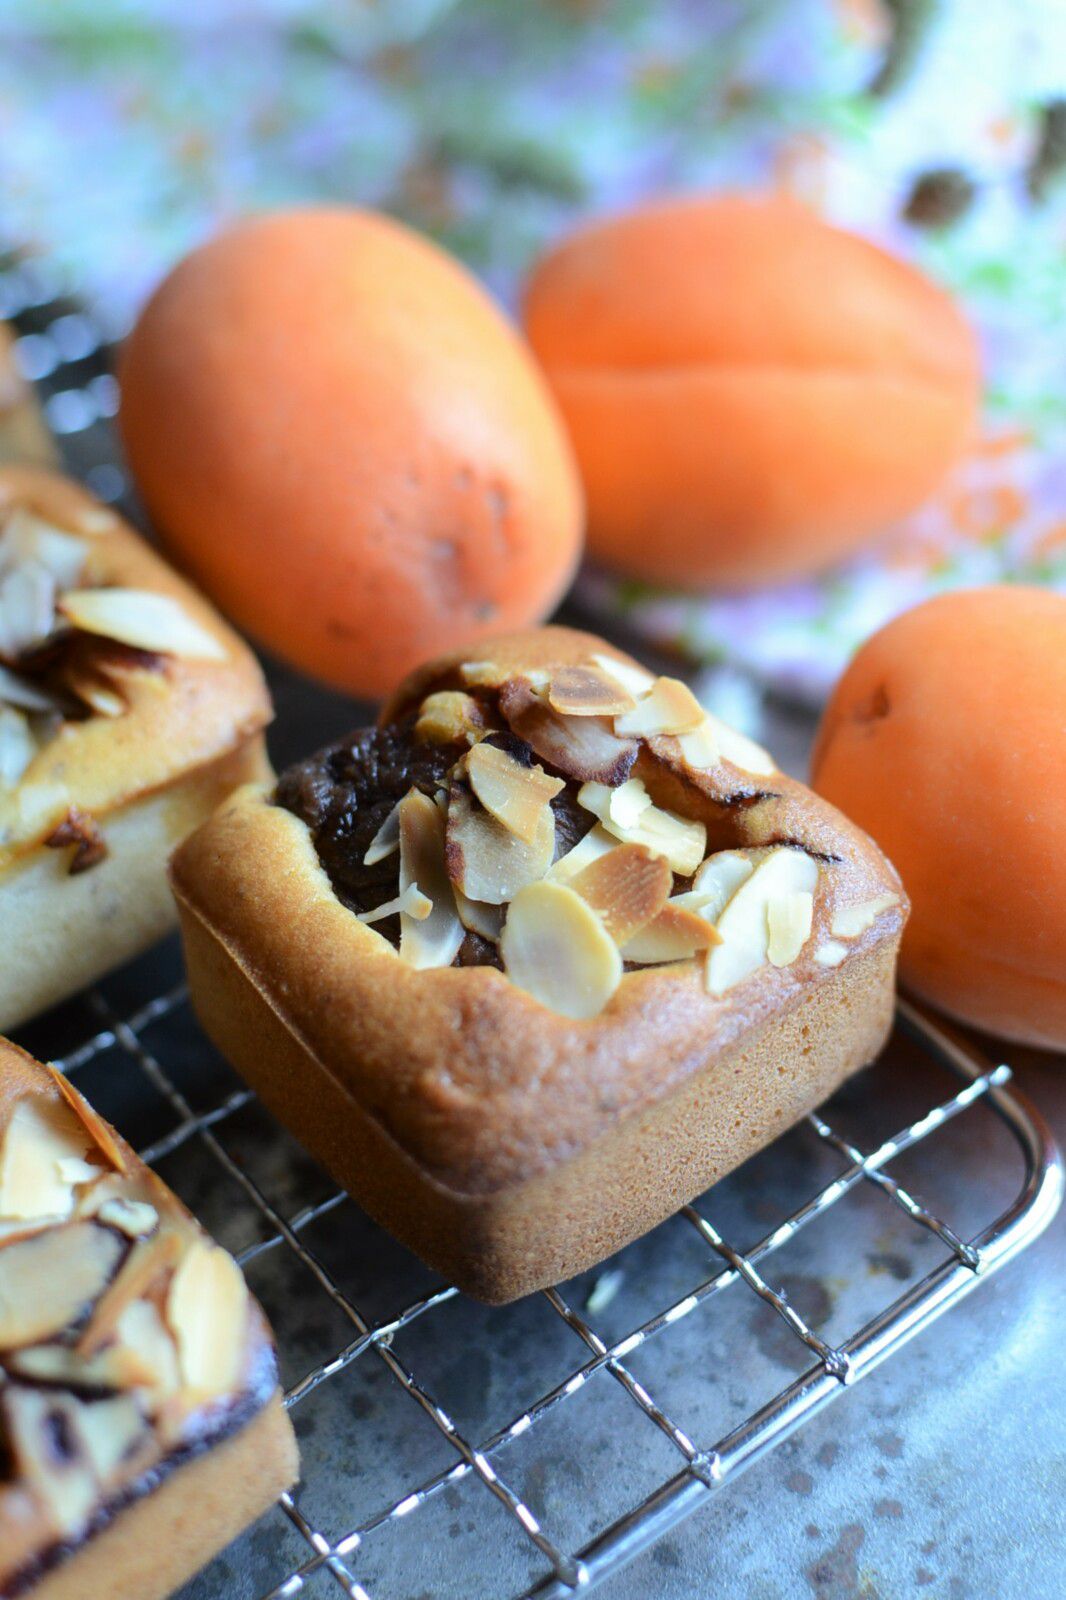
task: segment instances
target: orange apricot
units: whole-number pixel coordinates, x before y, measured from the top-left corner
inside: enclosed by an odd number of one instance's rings
[[[659,203],[575,232],[538,263],[526,288],[524,320],[529,339],[547,374],[572,435],[588,498],[590,552],[621,572],[686,586],[748,584],[811,573],[844,556],[927,497],[962,450],[974,424],[979,385],[975,338],[954,301],[920,272],[862,238],[835,228],[787,197],[720,196]]]
[[[1066,1048],[1066,636],[1066,597],[1034,588],[1005,586],[955,592],[929,600],[892,621],[863,646],[836,687],[823,718],[813,760],[813,786],[871,834],[897,865],[911,899],[913,911],[903,939],[900,974],[908,988],[959,1019],[1009,1039],[1047,1048]]]
[[[232,618],[280,656],[334,685],[364,696],[379,696],[422,659],[487,633],[534,623],[552,609],[568,585],[580,551],[582,496],[568,442],[547,388],[521,339],[467,272],[435,245],[383,216],[347,209],[306,209],[268,215],[244,222],[188,255],[154,293],[125,345],[120,366],[122,435],[138,487],[167,547]]]

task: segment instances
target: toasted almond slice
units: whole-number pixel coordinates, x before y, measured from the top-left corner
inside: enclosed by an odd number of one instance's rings
[[[616,788],[611,789],[607,798],[608,810],[611,822],[621,829],[628,829],[637,825],[639,818],[651,808],[651,801],[641,780],[632,778]]]
[[[572,849],[554,861],[545,876],[550,880],[567,883],[587,866],[613,850],[621,848],[618,840],[597,822]]]
[[[452,885],[459,917],[466,929],[493,943],[498,942],[504,921],[504,911],[502,905],[493,905],[471,900],[460,890]]]
[[[69,1346],[58,1344],[40,1344],[21,1349],[6,1358],[6,1369],[15,1375],[43,1385],[60,1387],[75,1393],[101,1394],[120,1390],[151,1382],[154,1373],[134,1353],[121,1350],[116,1346],[109,1346],[91,1358],[82,1357]]]
[[[117,1349],[135,1359],[143,1375],[135,1380],[137,1386],[148,1390],[153,1400],[158,1402],[179,1388],[180,1380],[176,1345],[154,1303],[148,1299],[133,1300],[124,1308],[116,1324]]]
[[[484,808],[512,833],[527,844],[532,844],[543,829],[542,812],[565,785],[563,779],[547,775],[540,766],[526,767],[507,751],[489,743],[479,743],[470,752],[464,764],[472,788]]]
[[[669,898],[673,877],[669,865],[661,856],[653,855],[644,845],[620,844],[617,848],[593,861],[568,880],[569,886],[597,912],[609,934],[618,945],[623,945],[658,914]]]
[[[722,942],[709,951],[706,960],[706,983],[710,993],[720,997],[768,962],[770,935],[768,909],[771,902],[790,893],[815,893],[819,871],[817,861],[798,848],[777,847],[768,851],[747,879],[732,896],[717,922]]]
[[[376,865],[399,849],[400,840],[399,819],[401,802],[397,802],[387,815],[373,837],[364,855],[363,861],[366,866]]]
[[[71,663],[63,670],[63,681],[77,698],[97,714],[113,718],[125,715],[129,708],[124,698],[84,664]]]
[[[529,744],[542,761],[578,782],[595,781],[618,786],[627,778],[639,750],[638,741],[618,739],[608,718],[589,716],[564,718],[536,694],[528,678],[508,681],[501,689],[500,710],[511,729]]]
[[[176,599],[156,591],[115,588],[70,590],[61,596],[59,610],[75,628],[144,650],[196,660],[225,660],[226,652],[220,641],[192,617]]]
[[[134,1244],[117,1275],[97,1301],[91,1317],[82,1331],[75,1346],[79,1353],[88,1356],[94,1354],[110,1340],[126,1307],[143,1296],[163,1274],[175,1265],[182,1253],[182,1236],[177,1230],[159,1228],[147,1239]],[[117,1234],[110,1232],[110,1237],[117,1240]]]
[[[0,654],[14,660],[44,642],[53,632],[55,624],[56,585],[51,573],[37,562],[25,562],[9,570],[0,580]]]
[[[36,1499],[46,1508],[57,1535],[71,1539],[82,1531],[99,1498],[96,1476],[86,1450],[79,1448],[78,1413],[82,1408],[73,1397],[18,1385],[7,1385],[0,1393],[0,1412],[14,1458],[16,1478],[31,1489]],[[55,1445],[57,1424],[72,1448],[61,1455]]]
[[[40,1096],[27,1095],[17,1101],[11,1112],[0,1150],[0,1216],[17,1219],[30,1219],[47,1215],[68,1216],[74,1204],[73,1185],[61,1173],[59,1163],[65,1159],[84,1157],[87,1141],[85,1128],[66,1105]]]
[[[577,795],[579,803],[598,817],[605,828],[625,843],[643,844],[654,853],[663,856],[680,876],[687,876],[694,872],[703,858],[706,845],[706,828],[704,824],[687,820],[650,803],[640,804],[647,797],[641,780],[633,779],[624,786],[629,793],[619,805],[618,791],[597,783],[585,783]],[[635,821],[627,824],[620,823],[614,814],[617,809],[626,817],[635,816]]]
[[[476,661],[462,664],[459,669],[460,676],[467,685],[474,687],[497,688],[514,676],[514,672],[500,667],[490,661]]]
[[[793,890],[777,896],[769,901],[767,907],[767,925],[768,931],[767,958],[771,965],[780,968],[789,966],[797,959],[811,934],[813,918],[813,894],[808,891]]]
[[[672,897],[651,921],[622,947],[623,960],[644,965],[663,964],[690,959],[719,942],[720,936],[711,922],[702,914],[703,898],[697,894],[689,893]]]
[[[150,1203],[117,1195],[105,1200],[94,1213],[101,1223],[117,1229],[131,1239],[141,1239],[149,1237],[159,1227],[159,1213]]]
[[[100,1165],[95,1165],[80,1157],[60,1157],[56,1164],[61,1181],[74,1187],[93,1182],[103,1174]]]
[[[700,772],[710,771],[718,765],[723,757],[712,719],[705,716],[698,726],[681,734],[678,739],[683,761],[689,769]]]
[[[659,677],[651,689],[630,712],[614,718],[615,732],[621,736],[655,737],[661,735],[683,734],[699,727],[705,719],[705,712],[687,685],[675,678]]]
[[[418,921],[424,921],[430,916],[432,909],[432,902],[415,884],[409,883],[399,896],[368,911],[357,913],[358,920],[367,924],[371,924],[397,914],[409,916]]]
[[[560,668],[551,673],[547,691],[547,700],[554,710],[565,716],[614,716],[634,710],[635,702],[633,696],[614,678],[608,675],[595,665],[584,666],[580,665]]]
[[[93,1404],[80,1404],[78,1408],[78,1433],[98,1481],[106,1486],[118,1467],[129,1460],[140,1442],[148,1438],[147,1426],[133,1397],[128,1395],[119,1395]]]
[[[445,820],[436,804],[418,790],[412,789],[400,803],[400,859],[399,882],[401,897],[408,888],[415,887],[432,902],[430,914],[420,919],[401,909],[399,953],[402,959],[419,969],[449,966],[457,953],[464,937],[445,863]]]
[[[0,537],[0,568],[32,562],[45,568],[61,590],[71,588],[78,582],[89,553],[89,547],[83,538],[56,528],[22,507],[17,507],[7,519]]]
[[[530,844],[511,833],[476,803],[466,785],[456,784],[450,801],[447,828],[447,860],[449,877],[468,898],[492,905],[508,902],[520,888],[543,877],[552,861],[555,841],[555,821],[550,805],[542,806],[536,838]]]
[[[693,879],[693,891],[703,897],[703,913],[710,922],[717,922],[732,896],[754,871],[755,861],[751,856],[740,851],[720,851],[708,857],[697,870]]]
[[[489,729],[489,721],[481,706],[474,698],[460,691],[440,691],[430,695],[422,702],[414,730],[415,740],[437,744],[458,743],[465,742],[473,746]]]
[[[899,904],[899,896],[889,892],[858,903],[838,908],[832,914],[831,931],[836,938],[854,938],[870,927],[879,915]]]
[[[0,1248],[0,1351],[47,1340],[71,1326],[103,1293],[125,1250],[125,1243],[113,1232],[90,1221],[65,1222],[56,1227]]]
[[[815,949],[813,960],[819,965],[832,968],[840,965],[850,952],[847,945],[831,939],[826,941]]]
[[[562,884],[545,881],[528,885],[513,896],[499,945],[508,979],[551,1010],[576,1021],[598,1015],[618,987],[623,971],[621,956],[598,916],[574,890]]]
[[[22,712],[7,705],[0,704],[0,789],[14,787],[20,780],[37,754],[37,744],[29,723]]]
[[[97,1147],[116,1171],[126,1173],[127,1162],[114,1132],[70,1082],[68,1078],[53,1065],[49,1063],[47,1069],[64,1099],[73,1111]]]
[[[595,653],[590,657],[591,661],[608,675],[636,700],[650,691],[655,681],[654,675],[639,665],[618,660],[604,653]]]
[[[166,1301],[166,1319],[177,1344],[179,1368],[184,1385],[198,1395],[208,1396],[230,1392],[239,1380],[244,1353],[248,1295],[244,1279],[232,1258],[218,1246],[197,1239],[186,1252],[172,1278]]]
[[[63,714],[65,703],[32,681],[17,674],[0,665],[0,701],[23,711]]]
[[[777,771],[776,763],[768,751],[709,712],[704,712],[704,719],[699,726],[681,734],[679,740],[683,760],[691,768],[698,771],[706,771],[716,766],[723,759],[742,770],[755,775],[768,776]]]

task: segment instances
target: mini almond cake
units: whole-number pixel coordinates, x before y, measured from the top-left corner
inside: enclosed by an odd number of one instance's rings
[[[269,776],[261,732],[270,716],[269,700],[255,659],[232,630],[117,517],[71,483],[35,468],[0,468],[0,922],[5,934],[0,970],[0,1030],[8,1030],[144,948],[172,926],[173,910],[164,875],[168,851],[229,792],[248,779]]]
[[[60,1074],[0,1039],[0,1600],[158,1599],[185,1580],[266,1508],[297,1475],[296,1443],[280,1398],[271,1332],[232,1258],[211,1241],[170,1192]]]
[[[208,1032],[273,1109],[379,1222],[464,1290],[502,1302],[590,1266],[665,1217],[778,1134],[877,1054],[891,1022],[896,955],[907,907],[897,875],[869,839],[826,803],[778,771],[768,753],[706,712],[679,680],[655,677],[596,638],[556,627],[495,640],[417,671],[387,705],[378,723],[284,773],[275,790],[245,786],[183,844],[172,863],[194,1002]]]

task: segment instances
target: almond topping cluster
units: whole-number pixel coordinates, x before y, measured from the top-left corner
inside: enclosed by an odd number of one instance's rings
[[[243,1278],[231,1258],[171,1204],[161,1185],[146,1171],[133,1172],[112,1132],[55,1069],[49,1068],[60,1097],[28,1094],[14,1102],[0,1144],[0,1438],[6,1446],[9,1484],[30,1492],[57,1538],[77,1538],[102,1503],[184,1440],[196,1410],[238,1390],[247,1359],[248,1297]]]
[[[40,749],[66,720],[93,714],[119,718],[128,708],[122,685],[131,670],[144,665],[142,652],[211,661],[224,658],[224,647],[172,597],[151,591],[90,585],[97,541],[113,524],[112,518],[82,519],[80,533],[57,527],[18,505],[0,523],[0,790],[16,785]]]
[[[366,925],[398,912],[400,920],[399,956],[418,968],[451,965],[470,931],[495,946],[509,980],[560,1015],[579,1020],[597,1015],[611,999],[627,967],[699,962],[708,993],[721,997],[761,969],[791,967],[811,939],[820,869],[816,859],[794,844],[707,853],[707,826],[658,804],[633,768],[644,749],[671,767],[705,772],[726,765],[760,777],[776,770],[769,754],[707,713],[686,685],[601,654],[578,666],[513,672],[486,660],[465,664],[457,673],[464,687],[431,693],[422,703],[415,726],[416,739],[466,746],[433,798],[413,787],[385,819],[365,854],[368,866],[399,850],[399,896],[359,916]],[[572,848],[558,846],[554,804],[568,785],[571,798],[595,822]],[[653,766],[638,767],[652,782]]]

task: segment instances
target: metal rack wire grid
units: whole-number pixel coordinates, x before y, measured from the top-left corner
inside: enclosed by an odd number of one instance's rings
[[[175,942],[171,941],[20,1033],[21,1043],[61,1066],[237,1257],[275,1327],[286,1397],[302,1447],[301,1484],[185,1589],[186,1600],[341,1593],[364,1600],[483,1595],[557,1599],[590,1589],[660,1537],[1031,1242],[1051,1220],[1063,1193],[1062,1162],[1040,1117],[1012,1085],[1008,1066],[991,1066],[904,1003],[899,1017],[911,1037],[761,1155],[600,1269],[514,1306],[490,1311],[463,1298],[377,1230],[262,1109],[199,1032],[188,1003]],[[0,265],[0,311],[17,325],[24,369],[42,388],[47,415],[73,467],[108,499],[120,499],[125,487],[107,421],[115,405],[105,335],[43,268],[12,257]],[[987,1181],[990,1147],[1013,1149],[1017,1182],[1000,1194]]]

